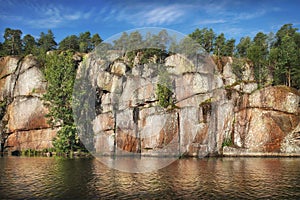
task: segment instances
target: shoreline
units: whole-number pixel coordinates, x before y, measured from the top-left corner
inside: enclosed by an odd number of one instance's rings
[[[98,155],[96,156],[90,153],[82,152],[74,152],[71,154],[65,154],[53,152],[43,153],[39,152],[35,154],[23,154],[25,153],[15,154],[4,152],[5,153],[0,152],[0,157],[51,157],[74,158],[96,158],[100,157],[107,158],[109,157],[114,158],[112,157],[118,158],[116,157],[123,158],[129,157],[136,158],[176,158],[180,159],[193,158],[199,159],[206,158],[223,158],[227,157],[236,158],[250,157],[257,158],[300,158],[300,153],[293,153],[271,152],[251,152],[246,149],[240,149],[229,147],[227,147],[223,149],[223,153],[221,154],[216,154],[204,156],[197,156],[185,155],[177,156],[173,155],[169,156],[163,156],[144,154],[146,155],[128,155],[124,154],[116,155]]]

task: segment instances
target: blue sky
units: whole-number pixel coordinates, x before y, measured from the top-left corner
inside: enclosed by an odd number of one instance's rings
[[[238,40],[242,36],[249,36],[253,37],[257,32],[261,31],[266,33],[275,32],[285,23],[293,23],[295,27],[300,28],[300,1],[269,0],[261,1],[238,1],[230,0],[208,1],[193,1],[189,0],[185,1],[172,1],[156,0],[146,1],[130,0],[108,1],[100,0],[96,1],[90,0],[0,0],[0,31],[1,37],[0,41],[3,42],[3,34],[6,27],[22,30],[23,36],[28,33],[37,38],[42,31],[47,32],[48,28],[52,30],[58,42],[68,35],[89,31],[93,34],[98,32],[103,40],[115,34],[131,29],[146,27],[159,27],[172,29],[187,34],[191,33],[197,28],[202,28],[206,27],[211,28],[217,33],[225,33],[226,38],[234,38]]]

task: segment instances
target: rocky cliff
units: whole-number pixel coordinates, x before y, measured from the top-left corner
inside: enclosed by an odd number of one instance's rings
[[[44,106],[41,99],[42,95],[46,90],[46,83],[38,62],[35,57],[29,55],[24,58],[16,57],[4,57],[0,59],[0,82],[1,122],[0,126],[1,126],[0,132],[1,136],[1,147],[9,151],[30,149],[35,150],[40,150],[52,147],[52,139],[56,134],[56,130],[51,129],[47,123],[47,119],[45,117],[47,110]]]
[[[144,155],[186,155],[199,157],[209,155],[299,155],[300,140],[299,125],[300,120],[299,111],[299,91],[283,86],[267,86],[260,90],[255,80],[252,68],[249,64],[244,63],[239,74],[233,73],[233,58],[226,58],[217,61],[222,64],[216,66],[214,61],[209,56],[199,57],[195,60],[189,60],[182,56],[177,54],[167,57],[160,65],[154,62],[141,65],[137,54],[134,66],[129,66],[125,58],[120,58],[108,65],[102,60],[92,56],[87,59],[89,63],[87,67],[95,79],[97,90],[99,94],[99,111],[93,122],[94,133],[93,138],[96,153],[103,154],[134,152]],[[159,100],[158,87],[161,82],[161,75],[171,83],[168,87],[172,92],[172,101],[175,105],[165,108],[159,107]],[[168,77],[159,73],[159,66],[163,66],[166,71]]]
[[[93,141],[93,149],[96,153],[105,154],[110,154],[114,152],[139,152],[143,155],[180,155],[201,156],[222,154],[227,155],[300,155],[300,112],[299,108],[300,96],[298,91],[284,86],[268,86],[259,90],[255,82],[251,66],[245,62],[239,75],[233,73],[233,58],[226,58],[217,61],[218,65],[209,57],[199,57],[191,61],[182,56],[176,54],[168,56],[160,65],[155,61],[145,64],[141,64],[137,54],[133,67],[129,65],[125,58],[117,59],[107,66],[100,59],[88,54],[86,60],[87,66],[95,80],[96,96],[95,116],[92,123],[94,133],[88,141]],[[46,83],[37,61],[34,57],[28,56],[24,58],[10,57],[1,58],[0,65],[1,136],[6,139],[4,145],[7,150],[41,149],[52,147],[52,139],[56,134],[56,130],[50,128],[45,117],[47,110],[44,106],[40,96],[46,91]],[[158,85],[167,77],[171,89],[170,105],[165,108],[159,105]],[[158,66],[165,66],[166,71],[159,71]]]

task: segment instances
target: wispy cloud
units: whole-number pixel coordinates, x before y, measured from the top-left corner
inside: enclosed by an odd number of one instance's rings
[[[170,6],[158,7],[151,10],[143,15],[143,13],[139,13],[138,15],[142,17],[141,21],[139,23],[142,25],[156,25],[169,24],[176,21],[186,13],[177,5],[174,5]]]
[[[179,21],[181,17],[185,16],[189,10],[184,9],[185,5],[176,4],[166,5],[159,5],[150,3],[146,4],[140,3],[136,5],[119,5],[114,7],[110,9],[108,8],[104,8],[100,11],[101,13],[105,12],[107,17],[100,19],[104,21],[112,20],[116,20],[120,22],[126,22],[133,25],[138,26],[150,26],[165,25],[169,25]]]
[[[69,9],[64,8],[60,6],[55,6],[51,5],[53,6],[41,7],[33,7],[36,12],[36,17],[33,19],[28,19],[24,22],[26,23],[32,27],[37,28],[55,28],[68,24],[77,20],[84,19],[89,19],[93,11],[88,12],[76,11]]]
[[[13,15],[7,12],[3,13],[0,13],[1,18],[5,17],[6,20],[17,21],[23,24],[27,25],[32,28],[49,28],[47,29],[55,28],[67,25],[78,20],[89,19],[94,12],[93,9],[89,11],[85,12],[81,10],[75,10],[68,7],[67,8],[60,5],[47,4],[36,4],[35,2],[25,1],[20,4],[19,7],[22,7],[22,12],[19,14],[15,13]],[[10,3],[6,4],[14,8],[16,5],[16,1],[8,1]],[[25,12],[30,12],[30,15],[21,14]]]
[[[195,24],[200,25],[205,25],[218,24],[222,24],[227,22],[227,20],[223,19],[203,19],[205,20],[201,20],[197,23]]]
[[[258,18],[264,15],[265,13],[266,15],[266,10],[258,10],[254,12],[244,12],[236,14],[235,15],[233,19],[236,21],[244,20],[248,20]]]

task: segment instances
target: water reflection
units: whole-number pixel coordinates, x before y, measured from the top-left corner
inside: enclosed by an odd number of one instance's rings
[[[189,199],[202,198],[206,199],[210,198],[217,199],[244,199],[263,198],[267,199],[290,198],[297,199],[300,195],[300,158],[238,158],[182,159],[176,161],[167,167],[160,170],[149,173],[127,173],[108,168],[95,159],[74,159],[52,158],[40,158],[10,157],[0,159],[0,199],[139,199],[143,198],[152,199]]]

